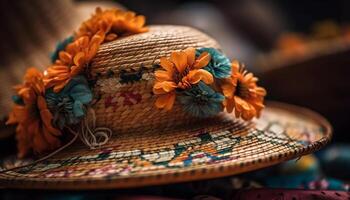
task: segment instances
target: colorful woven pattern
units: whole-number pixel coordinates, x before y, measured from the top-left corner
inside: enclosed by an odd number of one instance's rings
[[[71,189],[94,188],[129,187],[153,184],[158,184],[217,177],[239,173],[268,166],[315,151],[327,143],[331,137],[330,126],[323,118],[312,112],[298,107],[273,103],[264,110],[260,119],[250,122],[245,122],[235,119],[225,113],[217,118],[186,126],[172,126],[159,131],[145,128],[131,131],[127,134],[115,134],[108,144],[99,149],[89,150],[83,144],[74,144],[68,149],[45,161],[25,168],[0,174],[0,185],[9,185],[22,188],[67,188]]]

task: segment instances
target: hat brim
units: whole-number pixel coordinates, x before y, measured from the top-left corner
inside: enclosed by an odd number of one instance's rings
[[[115,135],[109,144],[99,149],[90,149],[79,143],[73,145],[51,158],[31,166],[11,171],[0,173],[0,186],[7,188],[56,189],[95,189],[124,188],[172,183],[220,177],[237,174],[269,166],[313,152],[321,148],[331,139],[332,133],[330,124],[321,116],[309,110],[291,105],[272,102],[268,102],[267,107],[260,118],[251,122],[245,122],[235,119],[232,115],[224,114],[218,118],[206,120],[202,123],[165,130],[163,132],[151,133],[130,132],[130,134]]]

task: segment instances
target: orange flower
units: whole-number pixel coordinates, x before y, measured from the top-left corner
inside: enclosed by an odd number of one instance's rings
[[[175,89],[188,89],[193,85],[199,83],[199,81],[204,81],[207,85],[213,83],[213,76],[207,71],[201,68],[207,66],[211,58],[207,52],[202,53],[198,58],[195,57],[195,48],[188,48],[183,51],[175,52],[171,53],[170,59],[164,58],[160,58],[160,65],[165,70],[156,70],[155,75],[156,81],[153,88],[153,94],[159,95],[156,101],[155,105],[159,108],[165,108],[166,110],[170,110],[174,103],[176,95],[175,93]]]
[[[58,92],[69,82],[71,78],[83,72],[89,63],[96,54],[98,49],[100,45],[104,39],[104,34],[102,31],[98,31],[90,40],[88,36],[83,36],[74,41],[74,42],[67,45],[66,50],[59,53],[59,58],[54,65],[48,68],[45,72],[44,82],[47,89],[53,87],[54,92]]]
[[[258,87],[256,83],[258,80],[252,73],[248,73],[236,60],[232,64],[232,70],[231,77],[225,80],[222,86],[223,93],[226,98],[224,102],[227,112],[231,113],[234,109],[236,117],[240,117],[245,120],[249,120],[255,117],[259,117],[261,111],[264,107],[263,103],[266,92],[264,88]]]
[[[53,127],[51,122],[53,117],[47,107],[44,96],[45,90],[42,73],[34,68],[29,68],[26,73],[23,84],[15,87],[18,95],[22,102],[21,104],[15,104],[7,122],[7,124],[17,124],[16,133],[18,156],[21,158],[27,155],[31,150],[35,153],[42,153],[49,150],[52,150],[60,146],[60,141],[57,137],[61,135],[60,131]]]
[[[136,14],[132,12],[115,9],[105,10],[103,11],[98,7],[95,14],[88,20],[83,23],[76,34],[74,42],[68,44],[64,51],[59,52],[59,58],[53,66],[49,67],[45,73],[44,81],[46,89],[53,87],[54,92],[59,92],[71,79],[73,77],[83,72],[92,59],[96,54],[101,44],[105,41],[110,41],[115,39],[120,36],[124,36],[144,32],[148,30],[145,26],[145,20],[144,16],[136,16]]]
[[[133,12],[116,9],[102,10],[101,8],[97,8],[95,14],[88,20],[83,23],[76,34],[77,37],[86,36],[90,37],[102,29],[106,35],[105,41],[112,41],[118,37],[125,36],[133,34],[145,32],[148,30],[145,26],[145,17],[141,15],[135,16],[137,15]]]

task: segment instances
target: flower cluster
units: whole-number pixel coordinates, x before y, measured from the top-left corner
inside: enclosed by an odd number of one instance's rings
[[[75,76],[81,74],[86,68],[96,54],[99,48],[102,43],[114,40],[120,37],[145,32],[148,30],[145,26],[145,20],[144,16],[138,16],[133,12],[116,9],[104,10],[97,8],[95,13],[91,18],[84,22],[76,33],[72,42],[68,43],[64,41],[65,47],[59,46],[62,50],[55,54],[58,59],[54,61],[54,64],[47,69],[45,74],[44,81],[47,89],[53,87],[54,92],[58,92],[63,89],[66,84]]]
[[[38,154],[58,148],[61,144],[60,143],[61,130],[70,125],[78,124],[85,115],[85,108],[92,100],[92,94],[87,81],[84,75],[91,61],[95,56],[101,44],[128,35],[145,32],[148,30],[145,26],[145,20],[144,16],[138,16],[133,12],[116,9],[104,10],[97,8],[95,14],[89,19],[83,23],[77,32],[57,45],[56,49],[51,56],[52,64],[42,73],[31,67],[25,75],[23,84],[16,87],[17,93],[13,98],[15,104],[7,122],[9,124],[17,124],[16,134],[18,143],[19,157],[24,157],[32,152]]]
[[[184,111],[195,117],[212,117],[225,109],[230,113],[234,111],[235,115],[245,120],[249,120],[255,117],[259,117],[261,111],[264,107],[263,103],[266,92],[263,87],[258,87],[256,83],[257,79],[252,73],[248,73],[237,61],[232,62],[224,55],[214,48],[202,48],[198,49],[190,48],[184,49],[186,50],[171,53],[170,58],[160,58],[160,65],[163,69],[155,71],[155,81],[153,89],[153,93],[158,96],[155,103],[156,107],[171,110],[177,98]]]
[[[55,61],[55,63],[46,69],[44,80],[46,88],[53,88],[54,92],[58,92],[63,89],[68,82],[74,77],[82,73],[95,55],[100,45],[104,39],[104,35],[102,31],[100,31],[91,38],[84,36],[77,39],[71,43],[66,46],[65,51],[59,51],[59,59]]]
[[[222,85],[222,91],[226,98],[224,104],[226,108],[227,112],[231,113],[234,110],[236,117],[240,117],[245,120],[249,120],[255,117],[259,117],[261,111],[264,107],[263,103],[266,92],[264,88],[258,87],[256,83],[259,80],[251,73],[247,72],[244,67],[245,66],[240,65],[238,61],[232,61],[232,70],[230,79],[226,79]]]
[[[31,152],[40,153],[57,148],[60,144],[60,140],[57,138],[62,134],[59,130],[53,127],[52,122],[53,117],[47,106],[45,99],[45,89],[43,81],[43,74],[35,68],[29,68],[26,73],[24,79],[24,83],[15,87],[17,94],[14,98],[15,104],[7,122],[7,124],[17,124],[16,133],[18,152],[18,157],[23,157]]]
[[[170,59],[164,58],[160,58],[160,64],[164,70],[159,70],[155,72],[156,82],[154,85],[153,90],[154,94],[159,95],[155,105],[160,108],[164,108],[168,110],[172,109],[173,105],[175,101],[176,93],[176,89],[183,91],[190,88],[194,85],[202,81],[207,84],[211,84],[214,80],[212,74],[202,68],[206,66],[209,62],[211,58],[207,52],[202,53],[200,56],[196,57],[194,48],[189,48],[183,51],[171,53]]]
[[[110,41],[114,40],[118,37],[128,36],[133,34],[146,32],[148,29],[145,25],[145,17],[141,15],[137,16],[134,12],[115,9],[103,10],[97,7],[95,14],[88,20],[83,23],[77,32],[77,37],[86,36],[91,37],[101,30],[105,33],[106,37],[105,38],[106,41]]]

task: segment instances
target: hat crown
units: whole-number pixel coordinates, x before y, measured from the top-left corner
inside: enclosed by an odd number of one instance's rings
[[[158,68],[159,58],[169,56],[171,52],[176,51],[183,50],[188,47],[210,47],[219,49],[220,47],[216,41],[207,35],[193,28],[182,26],[173,26],[169,25],[165,26],[157,25],[159,26],[149,26],[149,32],[134,35],[119,39],[101,46],[97,54],[93,60],[90,69],[91,75],[96,81],[93,89],[96,100],[93,106],[96,114],[97,126],[107,127],[118,133],[123,133],[138,129],[149,131],[166,127],[173,127],[201,120],[190,116],[181,110],[181,106],[176,103],[171,111],[162,110],[155,107],[156,96],[151,92],[154,84],[154,70]]]

